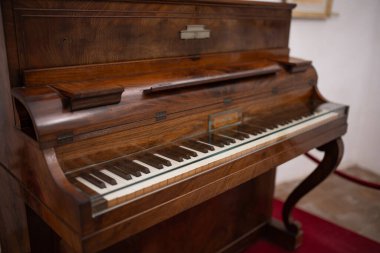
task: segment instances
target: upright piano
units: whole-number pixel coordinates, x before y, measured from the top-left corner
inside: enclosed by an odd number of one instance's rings
[[[338,165],[344,152],[341,137],[346,132],[348,107],[330,102],[319,93],[317,86],[317,74],[310,61],[290,56],[288,45],[292,4],[255,2],[236,0],[202,0],[192,1],[168,0],[1,0],[0,74],[0,163],[0,233],[2,252],[69,252],[82,253],[105,252],[159,253],[241,252],[257,238],[264,237],[289,249],[297,248],[302,242],[302,228],[291,216],[291,211],[299,199],[325,179]],[[290,195],[284,205],[282,221],[271,219],[275,172],[277,166],[314,148],[324,151],[323,162]]]

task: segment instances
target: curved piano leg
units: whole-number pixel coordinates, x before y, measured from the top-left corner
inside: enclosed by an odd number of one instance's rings
[[[276,220],[272,220],[267,229],[267,235],[269,239],[282,246],[288,249],[295,249],[301,244],[303,235],[300,224],[291,218],[291,213],[297,202],[309,192],[322,182],[324,180],[336,169],[340,162],[343,154],[343,143],[340,137],[318,148],[320,150],[324,152],[324,156],[322,161],[314,171],[303,181],[298,185],[288,197],[283,206],[282,214],[283,224]]]
[[[282,212],[282,218],[286,229],[291,233],[296,234],[300,232],[300,226],[292,219],[291,214],[294,207],[299,200],[323,181],[336,169],[340,162],[343,154],[343,143],[341,137],[318,148],[318,150],[323,151],[325,153],[322,161],[314,171],[303,181],[298,185],[288,197],[284,204]]]

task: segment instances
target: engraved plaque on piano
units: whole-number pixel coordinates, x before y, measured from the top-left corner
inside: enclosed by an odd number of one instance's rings
[[[181,39],[187,40],[190,39],[206,39],[211,37],[211,31],[207,29],[206,30],[204,25],[188,25],[186,29],[181,31],[180,34]]]
[[[230,111],[225,111],[209,115],[209,131],[215,130],[221,128],[238,124],[242,122],[242,112],[239,110],[228,110]]]

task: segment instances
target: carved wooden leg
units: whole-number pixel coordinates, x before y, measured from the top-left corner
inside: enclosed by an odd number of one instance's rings
[[[302,232],[300,224],[294,221],[290,214],[298,201],[330,175],[337,167],[341,160],[343,153],[343,143],[340,137],[318,148],[318,150],[324,151],[324,156],[322,161],[319,165],[305,180],[301,182],[289,196],[285,202],[282,212],[283,225],[274,219],[268,227],[267,234],[269,237],[277,243],[289,249],[294,249],[298,247],[302,240]]]
[[[8,173],[4,167],[0,165],[0,235],[0,239],[2,252],[7,253],[25,253],[30,252],[30,248],[28,230],[26,214],[24,202],[19,197],[21,193],[21,190],[15,179]]]

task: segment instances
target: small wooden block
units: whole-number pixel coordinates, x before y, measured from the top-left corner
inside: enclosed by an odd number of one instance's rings
[[[283,57],[277,57],[273,59],[275,61],[283,66],[288,72],[293,73],[306,71],[306,69],[310,66],[312,62],[310,61],[305,60],[297,58],[285,56]]]
[[[68,100],[71,111],[73,111],[107,105],[116,104],[121,101],[121,96],[125,88],[117,85],[109,84],[105,85],[100,82],[93,83],[83,82],[84,83],[78,82],[80,83],[68,83],[53,85],[52,87],[57,90],[63,96]]]

